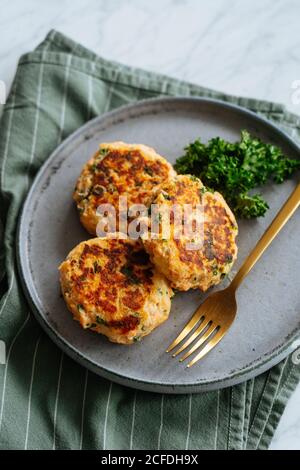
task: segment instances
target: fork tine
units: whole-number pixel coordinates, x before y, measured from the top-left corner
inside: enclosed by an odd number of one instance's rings
[[[204,331],[207,326],[210,326],[211,322],[211,320],[206,320],[204,318],[200,325],[193,333],[183,344],[172,356],[172,357],[176,357],[179,354],[190,344]]]
[[[201,318],[202,318],[202,316],[204,321],[204,316],[202,312],[201,313],[202,308],[202,304],[196,311],[190,320],[186,325],[179,335],[176,338],[169,346],[166,351],[167,353],[171,351],[186,337]]]
[[[217,329],[218,325],[217,325],[214,323],[212,323],[210,327],[207,330],[200,338],[191,348],[190,350],[186,352],[186,353],[180,360],[181,363],[183,361],[188,357],[201,346],[202,346],[207,339],[211,336],[213,332]]]
[[[207,354],[223,337],[226,334],[227,330],[226,328],[223,328],[218,330],[218,331],[215,335],[205,346],[199,353],[199,354],[195,356],[193,360],[187,365],[187,368],[189,368],[197,362]]]

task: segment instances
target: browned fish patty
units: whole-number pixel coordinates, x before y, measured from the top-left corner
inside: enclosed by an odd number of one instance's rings
[[[170,207],[175,204],[182,207],[186,204],[191,204],[193,208],[202,203],[203,211],[203,234],[201,235],[202,245],[200,249],[194,250],[187,249],[187,244],[194,240],[182,235],[178,240],[174,235],[174,220],[171,215],[170,234],[169,239],[165,239],[160,232],[158,239],[143,238],[143,244],[152,261],[160,272],[166,276],[173,288],[185,291],[192,288],[198,288],[205,291],[210,287],[219,283],[224,276],[229,272],[237,256],[237,246],[235,241],[238,231],[236,220],[230,209],[220,193],[207,191],[200,180],[192,176],[186,175],[179,175],[171,181],[161,186],[160,190],[154,198],[152,202],[159,205],[166,205]]]
[[[153,196],[153,190],[177,174],[171,165],[151,148],[144,145],[132,144],[127,144],[123,142],[114,142],[112,143],[102,143],[99,149],[83,168],[76,185],[73,197],[77,205],[81,222],[88,232],[95,235],[99,217],[96,213],[97,207],[101,204],[111,204],[115,207],[118,218],[119,196],[127,196],[128,206],[135,204],[142,204],[148,206]],[[120,230],[117,225],[115,230]]]
[[[82,327],[106,335],[112,342],[130,344],[148,334],[156,327],[167,319],[170,311],[172,291],[166,279],[152,264],[140,241],[96,238],[81,243],[72,250],[60,267],[60,277],[62,293],[69,309],[72,313],[75,320],[79,321]]]

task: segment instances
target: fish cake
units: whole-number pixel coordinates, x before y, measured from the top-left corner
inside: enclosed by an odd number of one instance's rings
[[[73,196],[79,212],[81,222],[88,232],[95,236],[99,215],[95,212],[100,204],[111,204],[116,210],[117,222],[118,220],[119,196],[127,196],[128,207],[134,204],[144,204],[147,208],[153,196],[153,190],[177,174],[167,161],[148,146],[135,144],[127,144],[123,142],[115,142],[111,143],[102,143],[98,151],[84,166],[77,182]],[[117,223],[115,230],[120,230]]]
[[[152,264],[140,240],[126,240],[106,238],[95,238],[80,243],[69,254],[66,259],[59,267],[61,287],[65,301],[75,320],[79,322],[84,329],[89,329],[105,335],[111,342],[130,344],[141,339],[168,318],[170,312],[172,291],[167,280]]]
[[[237,246],[235,241],[238,231],[237,223],[233,214],[220,193],[207,191],[199,179],[189,175],[179,175],[175,178],[161,187],[152,202],[160,207],[166,206],[170,208],[174,203],[182,207],[186,204],[191,204],[193,208],[201,203],[203,211],[203,232],[201,237],[202,243],[201,247],[196,250],[187,249],[187,244],[195,241],[183,236],[175,237],[174,218],[170,217],[170,237],[166,239],[162,237],[161,228],[157,239],[149,236],[147,230],[142,237],[145,249],[149,254],[151,260],[157,268],[170,282],[172,288],[184,291],[197,288],[203,291],[219,283],[230,270],[237,256]]]

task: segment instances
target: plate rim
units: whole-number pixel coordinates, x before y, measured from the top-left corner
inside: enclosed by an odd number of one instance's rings
[[[30,206],[32,196],[39,181],[47,168],[56,157],[68,144],[87,130],[102,121],[112,120],[123,112],[128,112],[130,119],[130,110],[136,111],[140,108],[155,106],[162,104],[182,103],[186,102],[190,104],[209,104],[234,111],[251,118],[255,121],[267,127],[284,140],[293,148],[300,159],[300,146],[284,131],[271,121],[253,111],[239,105],[212,98],[178,96],[180,97],[168,96],[140,100],[120,107],[95,117],[78,128],[65,139],[53,150],[37,172],[20,211],[17,228],[16,241],[16,252],[17,266],[21,281],[22,289],[36,319],[55,344],[74,360],[91,371],[107,379],[132,388],[161,393],[181,394],[188,393],[196,393],[219,389],[237,384],[260,374],[275,365],[300,346],[300,327],[295,329],[285,338],[283,343],[249,364],[225,377],[210,379],[202,379],[194,383],[183,384],[156,382],[139,379],[121,374],[102,366],[87,358],[52,327],[38,307],[40,300],[32,295],[32,291],[37,293],[31,278],[26,279],[26,252],[22,245],[25,241],[24,233],[26,233],[26,213]]]

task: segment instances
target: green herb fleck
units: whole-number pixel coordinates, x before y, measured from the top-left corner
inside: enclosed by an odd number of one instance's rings
[[[213,269],[213,274],[214,276],[218,275],[219,271],[218,272],[218,268],[219,267],[215,266],[211,269]]]
[[[92,193],[93,195],[102,196],[104,192],[104,190],[103,186],[99,185],[95,185],[92,190]]]
[[[107,322],[102,318],[98,315],[96,317],[96,322],[97,324],[107,326]]]
[[[95,274],[100,272],[101,271],[101,267],[96,260],[93,264],[94,270],[94,272]]]
[[[228,264],[232,263],[233,259],[233,256],[231,255],[227,255],[225,261],[227,264]]]
[[[161,213],[157,213],[159,214],[156,214],[156,222],[160,223],[162,221],[162,217]]]
[[[191,180],[191,181],[198,182],[199,182],[199,178],[194,175],[189,175],[189,176]]]
[[[123,275],[133,284],[140,284],[140,279],[134,274],[133,269],[131,266],[125,265],[120,270]]]
[[[147,166],[145,166],[144,169],[145,173],[149,175],[149,176],[153,176],[153,172],[152,168],[151,168]]]

